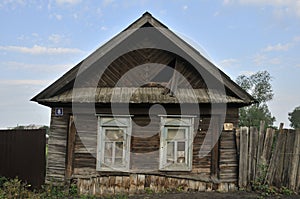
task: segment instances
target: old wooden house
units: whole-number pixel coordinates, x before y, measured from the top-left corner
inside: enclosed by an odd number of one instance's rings
[[[148,189],[155,191],[178,189],[203,191],[219,189],[225,191],[236,189],[238,177],[238,163],[234,129],[238,123],[238,108],[254,103],[254,99],[194,48],[147,12],[126,29],[114,37],[36,96],[32,100],[51,108],[51,118],[46,180],[62,183],[76,182],[81,192],[99,195],[123,192],[130,193],[142,192]]]

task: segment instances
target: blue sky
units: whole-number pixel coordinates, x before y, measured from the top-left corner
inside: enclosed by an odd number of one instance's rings
[[[295,107],[300,105],[300,94],[299,90],[300,80],[300,0],[202,0],[186,1],[182,0],[166,1],[136,0],[128,1],[106,0],[99,1],[83,0],[0,0],[0,21],[1,25],[0,38],[0,128],[32,124],[49,125],[50,119],[50,109],[29,101],[34,96],[108,40],[121,31],[147,11],[175,32],[182,35],[200,46],[217,65],[234,80],[241,74],[250,74],[262,70],[267,70],[273,77],[272,83],[275,95],[273,101],[269,103],[270,110],[277,120],[276,125],[280,122],[284,122],[286,127],[289,125],[288,115]]]

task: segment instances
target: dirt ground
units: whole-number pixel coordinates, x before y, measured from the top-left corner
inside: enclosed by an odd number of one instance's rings
[[[241,199],[247,198],[251,199],[256,199],[261,197],[261,195],[257,193],[251,192],[247,192],[239,191],[237,192],[224,193],[212,192],[202,192],[182,193],[174,193],[154,194],[149,194],[141,195],[129,196],[129,199],[200,199],[204,198],[205,199],[210,198],[231,199],[238,199],[243,198]],[[300,199],[300,195],[294,195],[290,196],[282,195],[276,195],[278,196],[264,197],[267,198],[273,198],[278,199],[276,198],[291,199]]]

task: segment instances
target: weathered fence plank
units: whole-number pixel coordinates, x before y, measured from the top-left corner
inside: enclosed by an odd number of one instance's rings
[[[259,169],[262,163],[262,156],[264,143],[265,135],[264,129],[265,123],[266,122],[262,121],[260,122],[260,126],[258,138],[257,149],[256,166],[256,168],[255,179],[259,179],[258,178],[261,174],[261,173],[260,169]]]
[[[285,130],[286,136],[286,142],[284,152],[284,157],[283,166],[281,186],[290,187],[289,183],[291,164],[292,166],[293,149],[295,141],[295,132],[291,130]]]
[[[299,130],[295,132],[295,135],[293,151],[293,155],[291,159],[291,165],[289,176],[290,176],[289,181],[289,188],[293,190],[296,190],[297,182],[297,180],[299,185],[299,179],[296,178],[300,178],[300,174],[298,171],[298,167],[300,166],[299,162],[300,160],[299,155],[300,157],[300,130]]]
[[[297,184],[294,190],[298,192],[300,192],[300,163],[298,160],[298,166],[297,177],[297,181],[296,179]],[[300,131],[298,128],[297,133],[297,137],[298,135],[297,142],[298,144],[299,142],[300,137],[299,133],[300,135]],[[300,149],[298,149],[298,153],[294,154],[299,156],[297,157],[299,158],[300,153]],[[300,147],[300,145],[297,146]]]
[[[248,174],[248,178],[250,181],[250,182],[254,180],[255,179],[256,169],[256,159],[257,153],[258,133],[257,128],[253,127],[250,128],[249,137],[249,159]]]
[[[243,127],[236,130],[236,139],[239,144],[238,150],[239,158],[239,179],[238,184],[240,188],[245,188],[254,181],[264,176],[265,181],[264,182],[270,185],[273,185],[279,188],[283,186],[287,187],[292,190],[298,192],[300,191],[300,130],[291,130],[283,129],[283,125],[281,122],[278,134],[274,129],[268,128],[265,133],[264,128],[264,124],[262,121],[261,123],[259,132],[254,128]],[[219,190],[224,188],[220,185]]]
[[[264,143],[263,148],[262,155],[261,160],[262,158],[261,164],[264,165],[269,165],[269,163],[271,156],[272,147],[274,139],[275,134],[275,130],[270,128],[269,127],[266,131]]]
[[[249,129],[246,127],[241,127],[240,134],[240,148],[239,167],[239,186],[242,187],[246,187],[248,183],[247,175],[248,175],[248,137]]]

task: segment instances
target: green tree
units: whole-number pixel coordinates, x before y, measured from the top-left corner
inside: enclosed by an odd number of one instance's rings
[[[300,106],[297,107],[293,110],[294,111],[288,114],[289,116],[289,118],[287,119],[289,119],[291,123],[290,126],[296,129],[299,129],[300,127]]]
[[[239,113],[239,126],[252,126],[259,127],[261,120],[265,121],[265,127],[272,126],[275,120],[275,117],[273,117],[268,107],[267,102],[273,99],[274,95],[271,83],[272,78],[270,74],[266,71],[260,71],[256,73],[249,76],[243,75],[238,76],[236,81],[238,85],[254,97],[258,102],[247,107],[240,108]]]

